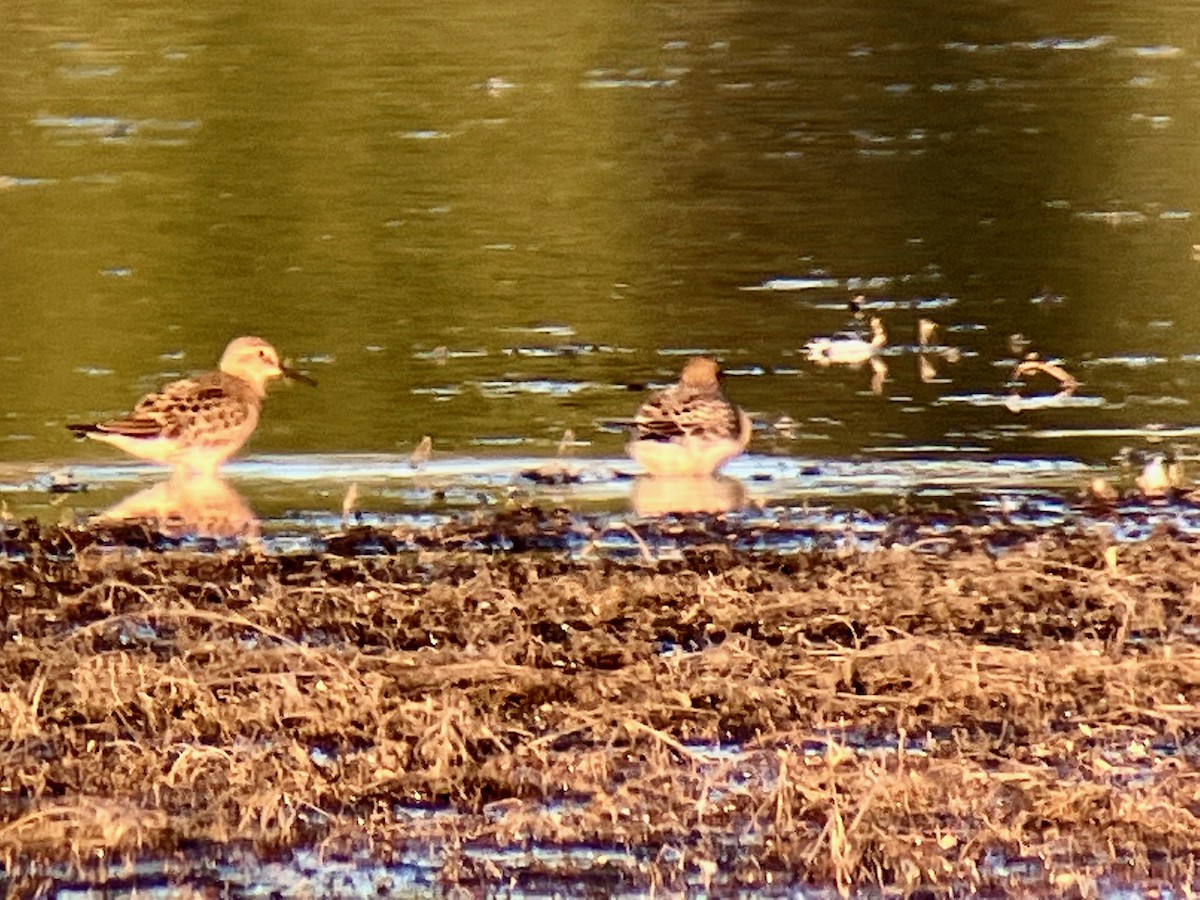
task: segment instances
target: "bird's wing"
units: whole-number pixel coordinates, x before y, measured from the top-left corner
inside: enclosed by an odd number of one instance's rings
[[[160,390],[146,395],[127,416],[98,423],[95,430],[136,438],[177,438],[197,428],[211,433],[239,427],[252,413],[252,407],[226,383],[217,378],[202,376],[196,379],[184,379],[169,383]]]
[[[713,439],[735,437],[739,430],[739,413],[734,406],[718,394],[682,390],[675,386],[652,395],[637,412],[636,423],[639,439],[668,440],[687,437]]]

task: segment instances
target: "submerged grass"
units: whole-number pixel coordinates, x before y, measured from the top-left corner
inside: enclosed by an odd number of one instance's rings
[[[432,851],[442,886],[507,886],[550,873],[566,885],[602,861],[611,888],[747,887],[807,883],[847,892],[871,884],[901,890],[1052,888],[1086,894],[1111,881],[1193,883],[1199,840],[1200,563],[1191,545],[1167,538],[1117,548],[1091,536],[1025,535],[998,557],[963,539],[929,554],[902,547],[867,554],[745,555],[716,538],[667,562],[576,561],[537,552],[493,554],[434,547],[371,556],[146,549],[136,533],[42,530],[32,524],[6,532],[0,568],[0,854],[10,889],[44,888],[67,876],[101,884],[124,859],[212,859],[235,847],[269,859],[301,848],[386,862]],[[408,536],[375,534],[372,545],[409,546]],[[482,520],[473,527],[494,532],[512,523]],[[530,853],[583,848],[592,855]]]

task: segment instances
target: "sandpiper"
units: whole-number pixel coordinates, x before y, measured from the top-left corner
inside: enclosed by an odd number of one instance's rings
[[[728,401],[720,391],[718,362],[708,357],[694,357],[686,363],[678,383],[652,394],[639,409],[635,421],[636,436],[627,445],[627,452],[652,475],[669,476],[709,476],[746,448],[753,428],[746,413]]]
[[[277,351],[262,338],[246,336],[231,340],[222,355],[218,370],[170,383],[140,400],[127,416],[96,423],[67,425],[76,434],[107,442],[139,458],[193,472],[211,473],[240,449],[256,428],[268,380],[283,376],[315,385],[312,379],[281,364]]]

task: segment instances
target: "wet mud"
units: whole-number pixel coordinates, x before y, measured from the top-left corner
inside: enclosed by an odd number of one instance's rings
[[[983,525],[960,513],[897,513],[889,538],[864,553],[841,544],[782,554],[730,521],[694,517],[626,525],[622,552],[607,552],[577,516],[549,510],[524,510],[420,530],[351,528],[290,550],[180,542],[132,525],[68,530],[28,523],[0,528],[0,884],[13,896],[81,886],[240,895],[248,870],[374,871],[369,891],[633,893],[647,890],[782,893],[804,884],[832,894],[877,886],[896,891],[1051,891],[1088,895],[1116,886],[1195,885],[1200,805],[1200,649],[1200,561],[1190,538],[1161,529],[1144,542],[1116,543],[1106,533]]]

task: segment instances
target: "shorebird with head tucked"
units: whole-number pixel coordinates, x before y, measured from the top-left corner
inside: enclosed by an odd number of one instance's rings
[[[188,471],[211,473],[241,448],[257,426],[267,382],[281,376],[316,385],[312,379],[283,365],[276,350],[262,338],[246,336],[231,340],[221,358],[218,370],[169,383],[159,391],[146,395],[127,416],[96,423],[67,425],[75,434],[107,442],[137,457]]]
[[[752,425],[746,413],[728,401],[720,389],[718,363],[709,357],[694,357],[687,362],[677,383],[652,394],[639,409],[635,421],[636,436],[627,444],[627,453],[652,475],[671,476],[709,476],[745,449],[749,442]]]
[[[829,337],[817,337],[810,340],[805,347],[808,360],[823,365],[858,365],[874,358],[887,343],[887,335],[880,317],[872,317],[869,322],[872,334],[870,341],[858,334],[842,332]]]

